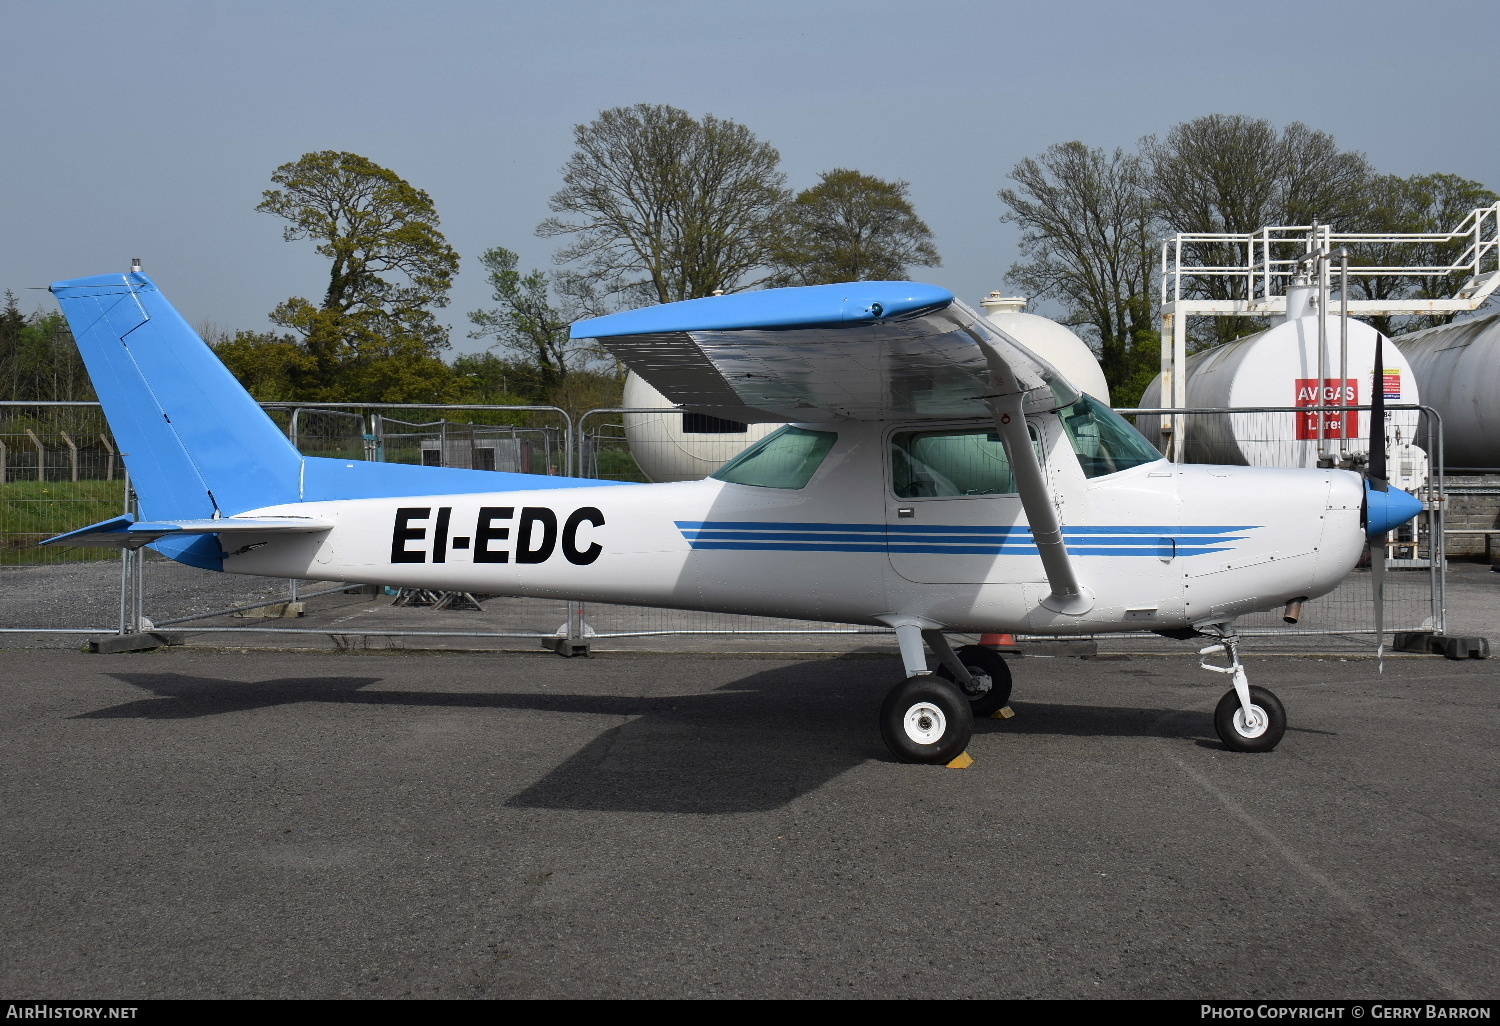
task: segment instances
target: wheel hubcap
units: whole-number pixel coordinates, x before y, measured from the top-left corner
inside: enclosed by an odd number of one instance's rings
[[[993,680],[990,675],[973,667],[967,667],[973,683],[964,687],[965,693],[974,698],[981,697],[989,692],[993,686]]]
[[[919,702],[908,708],[903,721],[904,730],[909,739],[918,744],[933,744],[941,740],[946,730],[946,719],[941,709],[929,702]]]
[[[1255,738],[1264,734],[1269,727],[1269,718],[1264,709],[1257,705],[1251,705],[1252,720],[1247,721],[1243,706],[1236,708],[1233,719],[1233,724],[1237,733],[1246,738]]]

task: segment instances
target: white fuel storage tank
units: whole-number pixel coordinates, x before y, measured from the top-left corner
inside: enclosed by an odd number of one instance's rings
[[[1107,404],[1110,400],[1107,383],[1095,355],[1087,344],[1064,325],[1041,316],[1022,312],[1027,300],[1019,297],[1005,297],[993,291],[981,304],[986,318],[1028,348],[1048,361],[1079,390]]]
[[[1500,312],[1486,316],[1400,336],[1394,341],[1414,373],[1424,403],[1436,410],[1442,422],[1446,471],[1500,468]]]
[[[648,479],[657,483],[696,480],[709,476],[748,446],[781,426],[775,423],[748,424],[683,412],[642,378],[630,371],[624,384],[623,407],[633,409],[660,410],[660,412],[622,414],[625,433],[633,458]]]
[[[1335,405],[1341,395],[1347,405],[1369,405],[1377,330],[1353,318],[1348,322],[1347,365],[1341,370],[1339,317],[1329,316],[1326,326],[1325,378],[1319,388],[1318,322],[1316,313],[1291,318],[1266,330],[1193,355],[1186,365],[1186,407],[1195,408],[1281,407]],[[1281,467],[1316,467],[1319,459],[1318,413],[1220,413],[1184,415],[1184,460],[1195,463]],[[1369,413],[1324,413],[1324,447],[1336,460],[1340,455],[1365,456],[1368,450]],[[1420,391],[1408,361],[1393,343],[1384,344],[1383,392],[1388,403],[1418,404]],[[1387,414],[1387,452],[1400,451],[1406,463],[1426,464],[1419,451],[1410,451],[1419,416],[1418,411],[1393,411]],[[1148,439],[1162,447],[1161,417],[1141,415],[1136,422]],[[1160,374],[1139,401],[1141,407],[1162,407]],[[1413,469],[1425,479],[1425,465]]]

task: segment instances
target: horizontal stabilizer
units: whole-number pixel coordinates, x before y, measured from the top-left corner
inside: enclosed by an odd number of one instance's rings
[[[334,525],[331,520],[306,517],[272,517],[203,519],[160,521],[136,521],[133,516],[128,514],[45,540],[39,544],[137,549],[166,536],[191,535],[266,533],[315,533],[330,530]]]

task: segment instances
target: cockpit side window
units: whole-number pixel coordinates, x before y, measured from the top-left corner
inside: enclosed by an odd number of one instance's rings
[[[996,433],[983,429],[896,432],[891,439],[892,481],[894,494],[899,498],[944,497],[1015,494],[1016,488],[1007,454]]]
[[[807,484],[837,440],[837,433],[813,431],[787,426],[769,435],[718,470],[712,477],[729,483],[783,489],[800,489]]]
[[[1077,402],[1059,412],[1066,433],[1087,478],[1095,478],[1161,460],[1163,456],[1131,425],[1102,402],[1084,395]]]

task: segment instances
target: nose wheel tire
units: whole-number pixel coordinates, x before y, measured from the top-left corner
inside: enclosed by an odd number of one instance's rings
[[[881,733],[892,753],[904,763],[947,764],[964,752],[972,736],[973,714],[969,698],[953,683],[934,674],[910,677],[894,687],[884,701],[880,716]]]
[[[960,647],[955,654],[976,681],[977,687],[971,692],[953,679],[952,673],[945,665],[936,669],[936,674],[955,684],[967,696],[974,718],[985,718],[1009,704],[1012,688],[1012,678],[1008,663],[992,649],[977,645]]]
[[[1270,690],[1252,685],[1249,689],[1252,716],[1248,718],[1236,691],[1231,688],[1220,700],[1214,713],[1214,724],[1219,737],[1227,747],[1235,751],[1251,753],[1272,751],[1282,738],[1286,728],[1286,715],[1281,702]]]

